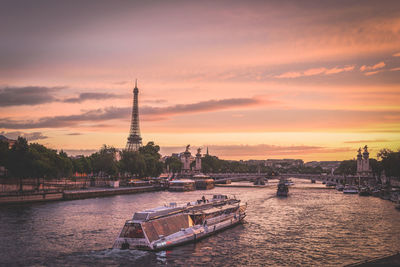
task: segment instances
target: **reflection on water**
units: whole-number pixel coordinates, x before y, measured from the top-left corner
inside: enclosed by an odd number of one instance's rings
[[[275,198],[276,184],[265,188],[218,188],[208,191],[197,191],[184,193],[158,192],[93,199],[14,206],[0,207],[0,264],[9,265],[13,264],[26,265],[72,266],[83,265],[114,266],[131,265],[140,266],[163,265],[203,265],[207,264],[236,266],[243,265],[342,265],[392,253],[400,250],[400,213],[394,209],[393,203],[376,198],[344,194],[335,190],[329,190],[320,184],[312,184],[304,180],[296,180],[295,186],[291,187],[288,198]],[[172,202],[185,202],[199,198],[204,194],[215,193],[232,194],[248,203],[247,216],[243,224],[227,230],[196,243],[177,247],[168,251],[155,252],[127,250],[123,251],[110,249],[124,222],[132,216],[134,212]]]

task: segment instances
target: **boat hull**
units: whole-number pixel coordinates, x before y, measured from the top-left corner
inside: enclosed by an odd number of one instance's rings
[[[280,197],[287,197],[288,195],[288,193],[286,192],[277,192],[277,196]]]
[[[348,191],[344,190],[343,193],[346,194],[358,194],[358,191]]]
[[[146,242],[146,240],[141,240],[129,238],[125,238],[121,237],[116,240],[112,248],[121,249],[132,249],[153,251],[157,251],[164,250],[189,243],[193,243],[224,230],[235,226],[242,222],[246,216],[245,214],[239,215],[233,216],[229,219],[219,222],[209,226],[205,225],[196,225],[192,227],[184,229],[177,233],[175,233],[162,239],[157,240],[151,243]]]

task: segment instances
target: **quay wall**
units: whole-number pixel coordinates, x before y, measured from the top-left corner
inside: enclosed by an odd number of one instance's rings
[[[110,178],[96,178],[92,179],[83,177],[78,177],[76,178],[44,179],[43,178],[37,179],[22,179],[0,178],[0,205],[5,204],[37,202],[40,201],[65,200],[80,199],[115,195],[122,194],[128,194],[154,191],[163,189],[164,188],[150,186],[130,187],[110,188]]]
[[[160,188],[155,187],[151,186],[147,186],[146,187],[142,187],[120,188],[106,188],[100,189],[102,188],[87,190],[64,191],[63,195],[63,199],[66,200],[82,199],[108,196],[124,194],[140,193],[145,192],[156,191],[160,189]]]
[[[58,200],[69,200],[102,197],[124,194],[130,194],[148,192],[161,190],[163,189],[159,187],[149,186],[144,187],[135,187],[113,188],[96,188],[90,189],[68,190],[46,190],[27,192],[13,192],[6,194],[0,194],[0,205],[4,204],[27,203],[32,202],[51,201]]]
[[[24,194],[6,195],[0,196],[0,205],[3,204],[23,203],[26,202],[36,202],[47,201],[62,200],[63,198],[63,193],[61,192],[37,192],[35,193],[28,194]]]
[[[79,177],[75,178],[55,178],[51,179],[35,178],[18,179],[12,178],[0,178],[0,195],[5,194],[16,192],[28,192],[44,190],[59,190],[57,189],[67,190],[82,189],[90,187],[105,187],[109,186],[111,178],[103,178],[97,177],[92,179],[85,177]]]

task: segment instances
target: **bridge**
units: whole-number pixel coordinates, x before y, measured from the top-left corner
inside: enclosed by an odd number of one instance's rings
[[[208,173],[207,175],[214,179],[216,183],[224,183],[228,180],[233,181],[253,181],[260,178],[269,179],[279,179],[283,178],[286,179],[291,178],[306,179],[320,181],[328,181],[338,183],[352,183],[360,177],[356,176],[331,175],[311,174],[307,174],[289,173],[281,174],[274,176],[269,175],[271,174],[265,173]]]

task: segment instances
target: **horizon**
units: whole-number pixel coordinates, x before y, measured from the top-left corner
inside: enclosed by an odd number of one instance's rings
[[[103,144],[115,147],[125,147],[129,131],[134,82],[138,78],[140,129],[144,144],[151,141],[160,146],[162,155],[183,151],[185,146],[209,148],[211,154],[227,160],[257,160],[291,158],[301,159],[306,162],[355,159],[358,148],[368,145],[371,156],[375,158],[380,149],[387,148],[398,151],[400,145],[400,1],[387,1],[385,5],[374,1],[340,1],[330,2],[306,1],[300,4],[295,1],[259,1],[183,2],[179,1],[142,3],[138,1],[125,2],[87,1],[78,4],[45,0],[20,3],[5,1],[0,12],[0,28],[3,35],[0,52],[0,134],[13,139],[19,135],[53,149],[68,151],[98,151]]]
[[[230,161],[247,161],[258,160],[262,161],[273,160],[301,160],[305,163],[316,161],[319,162],[340,161],[344,160],[311,160],[307,161],[301,158],[280,157],[264,158],[257,158],[235,159],[231,159],[223,158],[219,157],[219,159]],[[89,156],[99,151],[101,148],[97,149],[91,149],[71,150],[57,149],[58,153],[62,151],[67,153],[68,157],[81,156]],[[160,147],[160,153],[162,157],[167,156],[171,156],[175,154],[183,153],[185,148],[183,147]],[[126,149],[124,148],[112,147],[120,152]],[[28,139],[28,143],[36,143],[38,142],[29,141]],[[344,159],[347,160],[355,160],[355,156],[351,159]],[[211,156],[217,156],[210,153],[208,154]],[[206,153],[200,153],[205,157]],[[103,146],[108,146],[107,144],[103,144]],[[206,149],[208,150],[209,148],[207,145]],[[202,149],[204,147],[196,147]],[[369,158],[374,158],[373,155]],[[8,138],[7,136],[4,137]],[[19,136],[15,137],[18,138]],[[156,143],[153,144],[157,145]],[[148,141],[151,142],[153,141]]]

